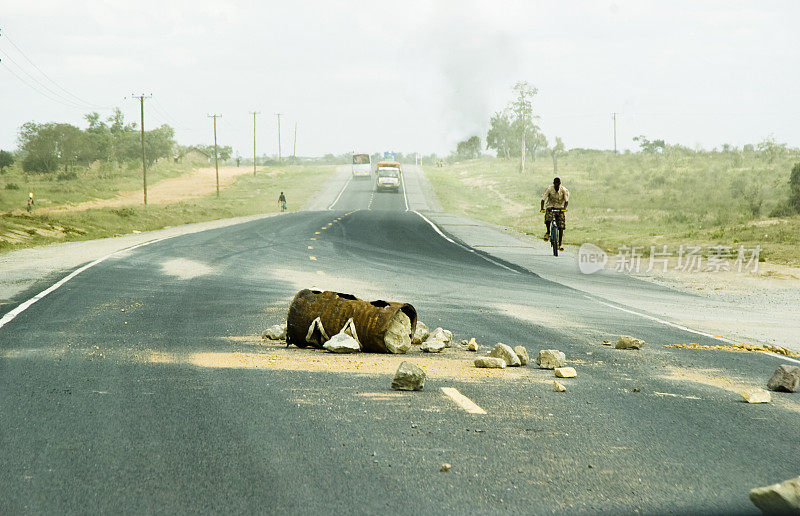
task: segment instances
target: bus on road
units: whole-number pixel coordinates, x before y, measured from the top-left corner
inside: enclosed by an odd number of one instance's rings
[[[352,160],[352,176],[356,178],[364,177],[369,179],[371,175],[371,158],[369,154],[359,154],[353,153]]]

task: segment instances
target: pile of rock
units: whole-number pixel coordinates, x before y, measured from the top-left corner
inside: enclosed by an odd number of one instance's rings
[[[484,356],[478,357],[474,360],[475,367],[484,368],[497,368],[514,367],[527,365],[529,359],[527,351],[523,346],[518,346],[514,348],[502,343],[497,343],[495,347]],[[475,346],[477,350],[477,344]]]
[[[439,353],[452,346],[453,339],[453,335],[451,331],[438,327],[432,331],[422,322],[418,321],[416,329],[412,339],[412,344],[416,345],[420,345],[420,350],[429,353]]]

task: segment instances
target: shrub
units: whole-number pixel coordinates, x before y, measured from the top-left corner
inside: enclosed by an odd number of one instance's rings
[[[7,190],[19,190],[21,189],[19,185],[15,183],[6,183],[5,188]]]
[[[78,178],[76,173],[74,172],[63,172],[58,174],[56,178],[58,181],[75,180]]]
[[[789,205],[795,212],[800,213],[800,163],[796,163],[792,169],[789,182],[790,190]]]

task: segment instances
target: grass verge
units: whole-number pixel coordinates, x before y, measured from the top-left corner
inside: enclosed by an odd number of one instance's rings
[[[591,241],[615,255],[621,246],[640,246],[647,257],[651,246],[675,251],[682,245],[745,247],[749,250],[761,245],[760,259],[779,264],[800,265],[800,215],[767,218],[788,196],[788,181],[791,159],[767,163],[758,157],[733,159],[721,154],[677,157],[630,155],[570,155],[559,158],[559,174],[571,195],[564,243],[576,245]],[[520,175],[517,162],[490,158],[481,158],[439,168],[427,167],[425,171],[444,210],[539,236],[544,233],[543,215],[539,211],[541,194],[554,178],[552,163],[541,159],[534,163],[532,172]]]
[[[297,210],[310,198],[318,193],[326,181],[335,171],[335,166],[288,166],[270,170],[273,174],[242,175],[232,185],[222,190],[218,199],[215,194],[187,201],[164,205],[137,205],[118,208],[106,208],[60,213],[37,214],[35,210],[31,213],[17,214],[3,214],[0,218],[0,252],[64,241],[85,240],[115,236],[136,231],[145,231],[189,223],[278,211],[277,199],[281,190],[286,194],[290,211]]]

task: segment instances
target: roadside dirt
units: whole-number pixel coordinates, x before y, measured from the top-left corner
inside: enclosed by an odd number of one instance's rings
[[[168,204],[205,196],[214,193],[216,189],[216,173],[214,167],[203,167],[178,177],[167,179],[148,186],[148,204]],[[45,213],[88,210],[89,209],[137,205],[142,203],[142,190],[123,192],[112,198],[92,200],[72,205],[63,205],[37,209],[35,213]],[[220,167],[219,172],[220,189],[231,185],[238,176],[252,173],[252,169],[245,167]],[[269,176],[283,174],[282,170],[273,170],[269,172],[260,172]]]

